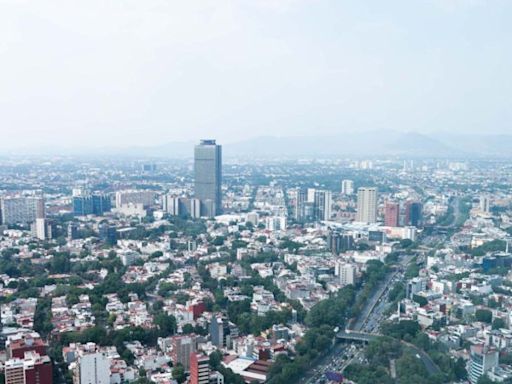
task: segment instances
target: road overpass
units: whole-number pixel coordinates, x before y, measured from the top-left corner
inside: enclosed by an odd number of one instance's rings
[[[379,334],[361,332],[349,331],[341,331],[336,334],[336,336],[339,340],[351,342],[360,342],[367,343],[383,336]],[[434,375],[442,372],[426,352],[412,344],[402,341],[401,342],[402,344],[413,350],[422,361],[429,374]]]

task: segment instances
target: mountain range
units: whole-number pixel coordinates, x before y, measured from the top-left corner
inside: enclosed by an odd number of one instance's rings
[[[261,136],[241,141],[230,143],[222,143],[224,157],[273,158],[327,157],[360,156],[358,157],[381,156],[443,158],[460,158],[491,157],[506,158],[511,157],[512,135],[504,134],[481,134],[477,135],[448,133],[424,134],[409,132],[383,131],[369,131],[371,132],[343,133],[338,135],[298,136],[281,137],[273,136]],[[144,157],[189,158],[193,157],[193,148],[196,142],[188,141],[186,142],[171,142],[153,146],[137,146],[122,148],[105,147],[92,149],[84,148],[40,148],[36,151],[25,149],[17,154],[47,154],[103,156]]]

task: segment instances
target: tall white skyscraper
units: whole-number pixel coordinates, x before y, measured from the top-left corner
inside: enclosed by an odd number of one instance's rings
[[[357,202],[357,210],[356,221],[360,222],[373,223],[377,222],[377,188],[371,187],[362,187],[358,189]]]
[[[354,184],[352,180],[344,179],[346,180],[342,180],[341,185],[341,193],[344,195],[352,195],[354,192]]]

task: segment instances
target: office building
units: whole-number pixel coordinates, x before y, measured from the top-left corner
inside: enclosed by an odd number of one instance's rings
[[[344,195],[352,195],[354,192],[354,184],[352,180],[344,179],[346,180],[342,180],[341,185],[341,193]]]
[[[371,187],[362,187],[358,189],[357,202],[357,207],[356,222],[375,223],[377,220],[377,188]]]
[[[321,221],[326,221],[330,220],[331,216],[332,199],[332,195],[330,191],[320,190],[315,190],[314,197],[314,216],[316,220]]]
[[[207,356],[193,352],[190,356],[190,384],[209,384],[210,376],[209,360],[208,356]]]
[[[124,190],[122,191],[117,191],[115,195],[115,204],[116,208],[120,208],[125,205],[132,204],[142,204],[146,208],[154,205],[157,194],[153,191],[143,190]]]
[[[195,197],[201,201],[201,216],[206,216],[211,217],[220,214],[222,210],[222,193],[221,189],[222,179],[222,149],[220,145],[217,145],[215,140],[201,140],[200,144],[195,146],[194,157]]]
[[[412,300],[414,296],[415,295],[420,292],[425,291],[427,288],[427,284],[428,280],[426,278],[422,277],[415,277],[407,282],[406,289],[406,298],[410,299]]]
[[[479,200],[480,210],[481,211],[485,213],[489,213],[490,211],[490,200],[488,196],[481,195]]]
[[[229,348],[231,347],[231,341],[237,337],[238,337],[239,333],[238,329],[235,324],[229,322],[225,316],[218,314],[213,314],[210,325],[210,332],[211,340],[212,344],[220,348],[226,347]]]
[[[34,223],[37,218],[45,218],[45,212],[44,199],[41,197],[34,197],[5,197],[0,200],[0,207],[2,224],[6,225],[21,224],[29,224]]]
[[[336,255],[347,251],[354,248],[354,238],[351,234],[343,233],[337,230],[330,229],[327,236],[327,247],[329,251]]]
[[[73,240],[78,239],[80,235],[79,231],[79,227],[77,223],[69,223],[67,230],[67,235],[68,239]]]
[[[178,364],[182,365],[187,372],[190,367],[190,356],[196,352],[196,337],[193,335],[184,335],[182,336],[176,336],[172,337],[171,341],[172,347],[171,358],[174,366]]]
[[[99,237],[101,241],[108,245],[112,246],[117,244],[117,228],[114,226],[107,223],[104,223],[99,225]]]
[[[81,216],[94,215],[101,216],[105,213],[111,211],[112,206],[110,198],[108,195],[100,194],[94,194],[90,195],[74,196],[73,199],[73,214],[76,216]]]
[[[84,352],[77,358],[74,376],[73,384],[110,384],[110,363],[108,358],[103,353],[97,352]]]
[[[407,201],[405,208],[405,221],[406,225],[417,227],[421,226],[422,218],[422,205],[420,202],[412,201]]]
[[[398,227],[399,225],[400,206],[398,203],[394,202],[386,202],[385,206],[384,215],[384,222],[385,226],[394,227]]]
[[[498,366],[499,360],[499,353],[495,348],[487,346],[483,344],[473,345],[470,348],[469,377],[470,384],[476,384],[479,380],[485,373]]]
[[[180,216],[185,217],[189,216],[192,218],[201,218],[201,209],[202,205],[200,200],[196,198],[177,197],[172,195],[164,195],[162,200],[163,206],[163,210],[173,216]]]
[[[301,188],[296,188],[295,193],[294,216],[294,217],[296,221],[300,222],[304,222],[305,220],[305,206],[307,202],[307,193],[305,190]]]

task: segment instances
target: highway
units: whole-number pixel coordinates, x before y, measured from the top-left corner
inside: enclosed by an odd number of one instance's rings
[[[403,278],[403,271],[411,259],[411,255],[403,255],[399,261],[398,268],[389,272],[384,281],[380,283],[371,296],[367,301],[355,320],[347,326],[347,329],[368,333],[377,332],[381,322],[384,318],[384,313],[388,307],[387,296],[394,283]],[[314,368],[309,371],[304,376],[299,382],[301,384],[318,384],[323,383],[324,372],[331,370],[341,372],[347,364],[347,362],[359,357],[362,349],[358,349],[346,344],[338,344],[326,355],[320,358],[313,364]]]

